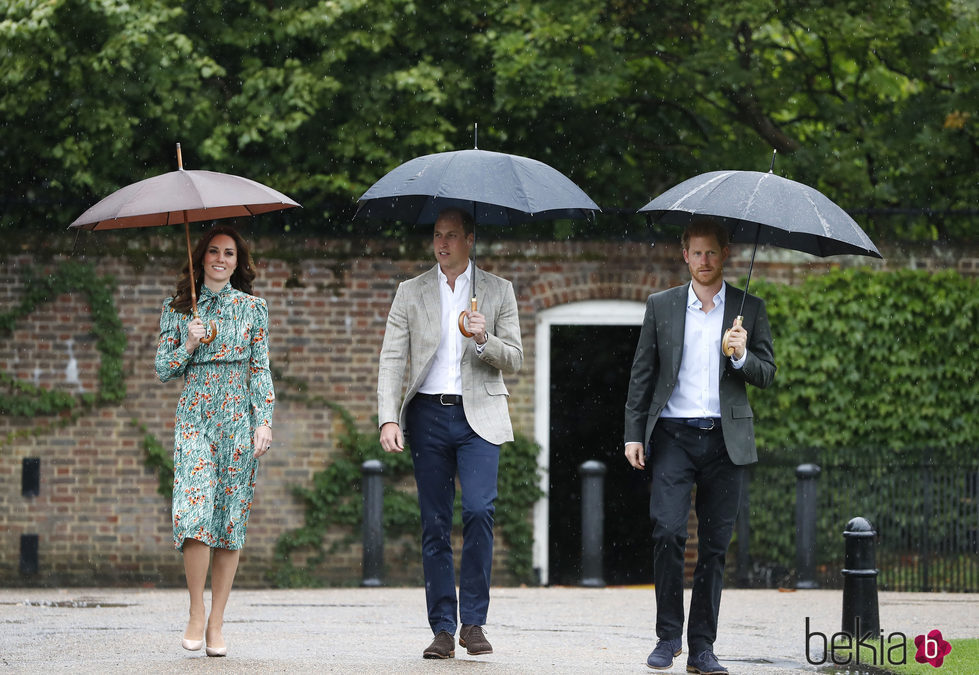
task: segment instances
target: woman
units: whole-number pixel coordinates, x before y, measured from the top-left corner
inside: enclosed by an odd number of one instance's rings
[[[250,293],[255,273],[246,243],[232,227],[213,227],[200,241],[192,255],[200,318],[191,318],[190,279],[186,265],[174,296],[163,303],[156,369],[161,382],[182,376],[186,382],[176,409],[174,454],[173,535],[176,548],[182,550],[190,601],[189,620],[181,643],[186,650],[198,651],[206,644],[207,656],[226,656],[227,650],[222,633],[223,615],[238,564],[253,497],[258,459],[271,448],[274,393],[268,362],[268,314],[266,302]],[[205,622],[204,590],[212,548],[213,554],[211,611]],[[212,320],[217,328],[216,338],[209,345],[202,342]]]

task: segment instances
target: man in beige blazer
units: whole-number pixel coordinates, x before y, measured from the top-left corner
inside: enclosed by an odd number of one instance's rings
[[[389,314],[379,359],[378,400],[380,443],[386,452],[403,452],[406,438],[410,442],[422,523],[422,549],[429,622],[435,638],[422,654],[426,658],[453,658],[456,630],[460,621],[459,644],[471,654],[493,653],[482,628],[487,616],[493,546],[493,528],[500,444],[513,440],[504,375],[519,371],[523,355],[515,294],[510,282],[474,267],[469,258],[473,244],[474,221],[466,211],[452,209],[441,212],[434,226],[433,248],[437,264],[430,270],[399,285]],[[463,541],[458,601],[456,595],[451,534],[456,475],[460,482],[462,501]],[[470,337],[464,337],[458,328],[457,317],[465,311]],[[478,311],[469,310],[474,273]],[[401,397],[407,370],[407,391]]]

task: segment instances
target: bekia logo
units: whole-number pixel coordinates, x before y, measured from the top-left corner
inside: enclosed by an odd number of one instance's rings
[[[810,630],[810,617],[805,617],[806,659],[811,665],[821,665],[828,662],[838,666],[854,666],[867,665],[871,666],[904,665],[908,660],[908,638],[903,632],[895,631],[885,636],[882,629],[878,635],[860,631],[860,618],[856,617],[854,625],[854,635],[841,631],[829,636],[819,631]],[[936,628],[925,635],[919,635],[914,638],[914,644],[917,649],[914,659],[919,663],[927,663],[939,669],[953,648]]]
[[[940,668],[943,664],[944,658],[951,652],[952,648],[951,644],[943,639],[941,632],[936,629],[931,631],[926,635],[919,635],[915,637],[914,643],[917,648],[915,659],[918,663],[927,663],[936,668]]]

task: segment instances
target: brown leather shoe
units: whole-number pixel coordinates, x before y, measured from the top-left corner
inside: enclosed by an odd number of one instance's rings
[[[459,645],[466,648],[469,655],[480,655],[493,653],[493,648],[485,636],[482,627],[475,625],[467,625],[463,624],[460,630],[459,641]]]
[[[446,659],[454,657],[454,648],[455,644],[454,637],[446,631],[440,631],[434,638],[433,642],[423,653],[423,658],[428,659]]]

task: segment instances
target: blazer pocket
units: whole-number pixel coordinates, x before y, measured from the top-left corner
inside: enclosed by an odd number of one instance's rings
[[[487,393],[492,396],[502,395],[505,396],[509,396],[509,393],[504,383],[499,381],[489,381],[485,383],[485,388]]]
[[[732,418],[736,419],[741,418],[753,418],[753,412],[750,405],[738,405],[736,406],[732,406]]]

